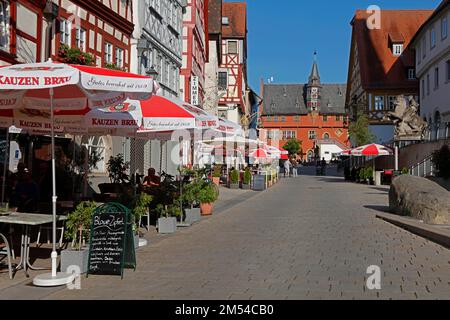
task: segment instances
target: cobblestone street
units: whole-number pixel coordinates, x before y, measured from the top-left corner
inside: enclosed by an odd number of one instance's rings
[[[214,216],[161,241],[152,244],[137,251],[138,265],[136,272],[127,270],[122,281],[120,277],[98,276],[82,277],[82,290],[32,288],[25,282],[17,286],[3,290],[0,298],[79,299],[332,299],[420,299],[450,298],[450,251],[436,244],[375,218],[376,210],[383,210],[387,204],[387,188],[345,183],[341,177],[318,177],[308,174],[313,171],[308,169],[296,179],[282,179],[278,185]],[[369,291],[366,286],[366,268],[374,264],[381,268],[381,290]]]

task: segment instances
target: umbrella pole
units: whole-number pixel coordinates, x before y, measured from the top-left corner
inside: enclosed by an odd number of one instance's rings
[[[51,123],[51,146],[52,168],[52,212],[53,218],[52,239],[53,243],[51,256],[52,262],[52,276],[56,277],[57,260],[56,243],[56,204],[57,200],[56,189],[56,176],[55,153],[55,140],[54,123],[54,119],[53,98],[54,92],[52,88],[50,89]]]
[[[6,135],[6,140],[5,155],[3,173],[2,194],[1,199],[2,205],[4,202],[5,191],[6,177],[7,163],[9,163],[9,128],[7,128]]]
[[[52,206],[53,224],[52,231],[53,243],[51,256],[52,266],[51,273],[39,275],[33,279],[33,284],[37,286],[48,287],[67,285],[69,286],[79,274],[80,270],[69,269],[66,273],[57,273],[57,257],[58,255],[56,249],[56,203],[57,199],[56,192],[56,176],[55,153],[55,143],[54,120],[54,111],[53,100],[54,92],[53,88],[49,88],[51,120],[51,146],[52,168]]]

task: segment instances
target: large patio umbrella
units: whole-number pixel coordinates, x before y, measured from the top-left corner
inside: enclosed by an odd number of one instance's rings
[[[391,149],[387,147],[381,145],[375,144],[371,144],[359,147],[358,147],[350,151],[350,155],[355,156],[378,156],[391,155],[393,154]]]
[[[64,285],[74,278],[70,275],[56,272],[57,264],[56,239],[56,204],[57,198],[56,193],[55,160],[55,110],[80,110],[86,108],[97,108],[119,104],[128,98],[141,99],[147,98],[159,88],[152,78],[113,70],[85,66],[69,65],[50,61],[45,63],[24,64],[0,67],[0,86],[1,94],[0,109],[29,109],[48,110],[50,118],[51,150],[52,166],[52,204],[53,224],[52,273],[37,276],[32,283],[39,286],[53,286]]]
[[[371,156],[375,157],[392,155],[393,151],[389,148],[388,147],[377,144],[368,144],[351,150],[349,154],[352,156],[366,157]],[[375,160],[373,163],[373,171],[375,174]]]

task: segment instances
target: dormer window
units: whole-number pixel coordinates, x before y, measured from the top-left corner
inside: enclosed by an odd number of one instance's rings
[[[222,25],[229,25],[229,18],[227,17],[222,17]]]
[[[403,50],[403,44],[393,44],[393,49],[392,47],[393,53],[396,56],[400,56],[402,54]]]
[[[401,33],[390,33],[389,36],[389,43],[392,49],[392,52],[394,56],[400,56],[403,52],[404,47],[405,39]]]

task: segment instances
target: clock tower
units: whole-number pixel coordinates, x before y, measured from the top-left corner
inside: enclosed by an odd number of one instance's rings
[[[308,110],[310,112],[319,112],[320,110],[321,90],[322,86],[321,85],[319,72],[317,62],[317,52],[314,52],[314,58],[313,65],[311,73],[307,86],[307,99],[306,97]]]

